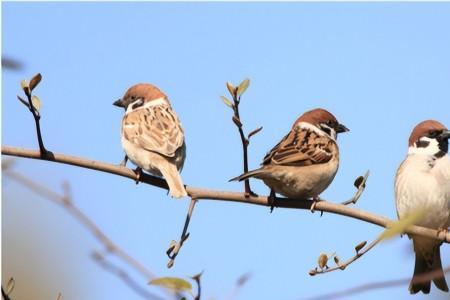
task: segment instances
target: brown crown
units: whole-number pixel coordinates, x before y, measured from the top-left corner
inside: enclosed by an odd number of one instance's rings
[[[338,124],[337,120],[334,115],[333,115],[325,109],[318,108],[306,112],[298,118],[294,124],[294,127],[297,123],[302,122],[306,122],[313,125],[317,126],[321,123],[325,123],[328,121],[332,121]]]
[[[155,86],[151,84],[145,83],[139,83],[129,88],[125,94],[123,98],[123,99],[127,100],[131,98],[132,97],[136,99],[140,98],[144,99],[145,102],[153,100],[160,98],[164,98],[167,99],[167,97],[160,89]]]
[[[447,129],[444,125],[437,121],[433,120],[426,120],[416,125],[411,134],[409,138],[409,146],[413,146],[415,142],[417,142],[421,137],[425,136],[431,131],[439,130],[437,131],[447,130]]]

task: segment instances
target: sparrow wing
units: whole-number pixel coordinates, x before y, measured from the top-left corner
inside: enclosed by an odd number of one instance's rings
[[[170,106],[164,105],[158,105],[132,111],[124,116],[122,124],[122,130],[125,139],[149,151],[152,151],[168,157],[174,157],[177,150],[183,145],[184,139],[184,133],[179,120],[177,116]]]
[[[266,165],[270,164],[292,166],[303,166],[326,163],[333,157],[332,148],[336,145],[331,139],[325,136],[321,136],[312,130],[295,128],[288,133],[264,158],[262,165]]]

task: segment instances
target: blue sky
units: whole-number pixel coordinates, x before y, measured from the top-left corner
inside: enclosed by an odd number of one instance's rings
[[[415,124],[431,117],[449,126],[450,90],[450,3],[398,3],[2,3],[2,54],[24,62],[21,71],[2,70],[2,144],[37,148],[33,121],[28,111],[16,101],[20,80],[41,72],[44,79],[36,91],[42,101],[42,126],[45,143],[50,150],[119,164],[123,155],[119,135],[122,111],[111,105],[128,87],[139,82],[152,82],[167,93],[185,128],[188,155],[182,175],[186,184],[222,190],[241,190],[241,184],[227,182],[242,171],[240,141],[229,110],[218,98],[226,93],[225,81],[236,83],[247,77],[252,81],[242,101],[241,112],[246,132],[263,125],[263,131],[253,138],[249,150],[250,168],[257,167],[263,156],[289,129],[292,123],[302,112],[317,107],[326,108],[352,131],[339,137],[341,164],[336,180],[321,196],[331,201],[344,201],[354,193],[353,180],[370,168],[368,187],[356,207],[392,218],[396,218],[393,194],[393,179],[397,167],[406,154],[408,137]],[[337,253],[342,259],[352,256],[354,246],[362,240],[372,240],[381,232],[381,228],[339,216],[312,214],[306,211],[276,209],[272,215],[267,208],[206,200],[196,207],[190,229],[191,235],[181,251],[173,268],[168,271],[165,251],[171,240],[179,238],[189,201],[173,201],[161,190],[107,174],[39,161],[17,160],[16,168],[58,191],[63,180],[71,182],[75,202],[115,241],[159,276],[189,276],[204,270],[203,283],[204,299],[227,299],[238,277],[248,271],[253,276],[240,293],[240,299],[300,299],[375,281],[409,277],[413,272],[413,255],[406,237],[383,243],[344,271],[313,277],[308,275],[320,252]],[[105,272],[89,258],[89,253],[101,246],[62,210],[3,178],[3,247],[21,247],[20,233],[11,234],[12,229],[38,236],[42,247],[36,247],[27,261],[31,266],[33,257],[46,263],[40,281],[50,274],[58,274],[55,291],[61,291],[66,299],[140,299],[116,277]],[[410,298],[406,286],[359,294],[350,299]],[[450,265],[450,247],[443,245],[442,250],[443,265]],[[267,187],[253,180],[254,190],[260,194],[268,193]],[[144,286],[146,282],[131,270],[126,270]],[[446,296],[432,287],[437,300]]]

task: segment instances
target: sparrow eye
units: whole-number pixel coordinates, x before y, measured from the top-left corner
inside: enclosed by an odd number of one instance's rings
[[[131,100],[135,100],[136,97],[135,96],[131,96]]]
[[[431,130],[433,131],[429,131],[428,136],[428,137],[432,138],[436,138],[440,133],[440,131],[436,130]]]

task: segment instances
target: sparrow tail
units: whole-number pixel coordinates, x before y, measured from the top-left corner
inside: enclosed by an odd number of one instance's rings
[[[169,187],[170,192],[169,190],[171,196],[175,198],[181,198],[187,196],[187,193],[180,175],[175,165],[169,162],[167,162],[167,163],[164,167],[160,168],[159,169],[167,183]]]
[[[262,171],[261,169],[257,169],[255,170],[250,171],[246,173],[244,173],[242,174],[229,180],[229,182],[234,181],[242,181],[247,179],[251,177],[255,177],[255,175],[257,175],[261,173]]]
[[[428,264],[424,256],[420,253],[416,253],[414,273],[409,289],[411,294],[415,294],[421,291],[425,294],[427,294],[430,292],[431,280],[424,282],[414,282],[416,277],[418,280],[421,276],[433,271],[437,271],[439,274],[433,280],[434,284],[443,291],[448,292],[449,290],[443,272],[440,254],[440,247],[436,247],[436,249],[433,255],[433,260],[432,265]]]

